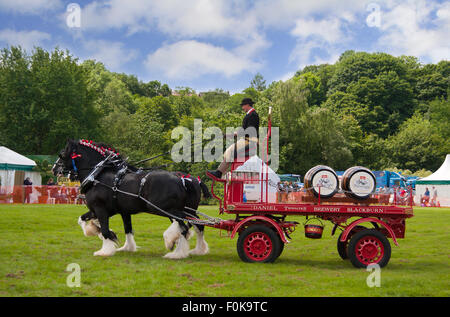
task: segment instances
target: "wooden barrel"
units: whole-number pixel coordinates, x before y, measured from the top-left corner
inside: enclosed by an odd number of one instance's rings
[[[320,188],[320,198],[331,198],[339,189],[339,180],[337,175],[333,169],[327,166],[319,165],[312,168],[305,174],[304,181],[304,185],[308,192],[312,194],[317,197],[319,196],[319,186]]]
[[[370,169],[360,166],[355,166],[346,170],[343,175],[341,187],[347,196],[356,199],[362,200],[370,198],[371,194],[375,193],[376,187],[376,179],[374,175]]]

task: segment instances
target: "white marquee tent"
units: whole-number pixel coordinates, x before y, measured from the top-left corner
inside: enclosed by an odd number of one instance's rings
[[[13,186],[22,185],[26,177],[30,177],[33,185],[41,185],[42,179],[40,173],[31,170],[37,165],[34,161],[6,147],[0,146],[0,183],[3,188],[3,191],[12,192]]]
[[[427,187],[430,192],[430,202],[433,197],[434,191],[433,186],[437,192],[437,202],[442,206],[450,206],[450,154],[447,154],[446,158],[440,168],[431,175],[427,177],[421,179],[416,182],[416,194],[415,198],[417,203],[419,204],[421,195],[423,196]]]

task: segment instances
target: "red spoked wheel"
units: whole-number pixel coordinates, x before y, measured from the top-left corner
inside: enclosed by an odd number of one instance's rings
[[[389,261],[391,254],[391,249],[389,241],[382,233],[375,229],[365,229],[353,235],[348,245],[348,249],[347,250],[350,260],[355,267],[364,268],[371,264],[377,264],[381,267],[384,267]]]
[[[237,242],[237,249],[239,257],[245,262],[273,262],[280,255],[281,251],[280,239],[272,229],[263,225],[252,225],[248,227],[241,233]]]
[[[337,242],[337,250],[339,255],[343,260],[347,260],[348,258],[347,250],[348,244],[352,236],[352,235],[361,230],[367,229],[365,228],[367,227],[357,225],[355,228],[353,228],[347,237],[346,241],[342,242],[341,239],[343,232],[339,235]]]

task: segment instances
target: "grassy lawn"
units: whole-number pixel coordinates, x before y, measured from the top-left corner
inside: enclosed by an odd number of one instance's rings
[[[135,253],[119,253],[109,258],[93,257],[93,252],[101,248],[101,241],[95,237],[84,237],[76,220],[86,209],[82,206],[52,205],[0,205],[0,296],[233,296],[450,296],[450,208],[415,208],[415,216],[407,220],[406,238],[399,240],[399,248],[392,244],[392,255],[389,265],[381,270],[381,287],[370,288],[365,284],[369,273],[363,269],[355,269],[350,262],[341,260],[337,254],[336,245],[337,236],[330,237],[331,224],[327,222],[323,239],[311,240],[304,237],[302,225],[298,226],[291,243],[287,245],[281,257],[274,264],[249,264],[241,262],[236,251],[236,239],[230,240],[224,232],[206,228],[206,239],[210,247],[210,254],[175,261],[161,258],[166,252],[161,235],[170,223],[166,218],[143,214],[133,216],[136,242],[141,248]],[[69,263],[78,263],[81,268],[81,288],[70,288],[65,285],[68,274],[65,270]],[[123,244],[124,236],[120,215],[111,218],[111,225]],[[217,207],[200,207],[203,212],[217,216]],[[292,217],[288,220],[304,221],[303,217]],[[195,244],[195,236],[190,242],[192,249]]]

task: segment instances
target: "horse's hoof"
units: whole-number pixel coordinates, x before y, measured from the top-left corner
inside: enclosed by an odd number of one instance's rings
[[[208,249],[204,250],[201,250],[196,248],[189,251],[190,256],[191,255],[204,255],[210,252],[209,251]]]
[[[170,252],[163,256],[163,258],[168,259],[182,259],[188,257],[188,255],[186,255],[178,253],[178,254],[175,252]]]
[[[115,244],[113,241],[109,239],[105,239],[104,241],[103,239],[103,244],[101,249],[95,252],[94,251],[94,256],[110,256],[114,255],[116,251]]]
[[[97,256],[101,256],[105,257],[114,255],[114,252],[110,253],[106,252],[102,250],[101,250],[94,252],[94,254],[92,255]]]
[[[130,246],[125,245],[120,248],[116,249],[117,252],[125,251],[128,252],[136,252],[138,247],[139,246],[135,246],[135,248],[134,248]]]

